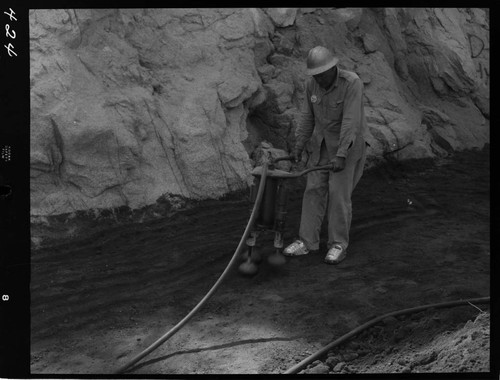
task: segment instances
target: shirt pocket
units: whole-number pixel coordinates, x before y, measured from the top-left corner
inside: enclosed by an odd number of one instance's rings
[[[325,118],[329,121],[340,121],[342,120],[343,110],[343,100],[331,100],[327,102],[325,102],[324,107]]]

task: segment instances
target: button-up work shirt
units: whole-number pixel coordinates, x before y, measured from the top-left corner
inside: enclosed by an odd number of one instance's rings
[[[358,136],[365,140],[368,132],[363,103],[363,84],[357,74],[338,68],[336,77],[332,85],[326,90],[320,87],[312,76],[306,83],[306,96],[302,107],[300,120],[296,132],[296,147],[302,150],[307,143],[309,143],[308,150],[314,165],[319,161],[319,157],[321,144],[324,139],[330,160],[337,156],[346,158],[354,142]]]

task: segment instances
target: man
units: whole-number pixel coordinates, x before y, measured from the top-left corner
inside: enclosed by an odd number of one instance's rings
[[[319,234],[323,218],[326,210],[328,217],[328,251],[324,261],[329,264],[339,264],[346,256],[352,215],[351,194],[362,175],[366,156],[365,138],[368,133],[363,104],[363,83],[356,74],[337,67],[338,60],[326,47],[318,46],[309,51],[307,59],[307,74],[313,77],[306,81],[305,98],[298,127],[296,131],[296,144],[292,154],[296,162],[300,160],[305,144],[309,154],[308,167],[332,164],[332,169],[312,171],[308,174],[306,187],[303,198],[299,238],[284,250],[284,256],[297,256],[306,254],[310,251],[319,249]]]

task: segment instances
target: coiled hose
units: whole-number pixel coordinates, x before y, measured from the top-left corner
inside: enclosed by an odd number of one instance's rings
[[[256,198],[250,217],[243,235],[229,263],[219,278],[209,291],[197,305],[176,325],[148,347],[115,372],[117,374],[123,373],[132,366],[147,355],[151,353],[163,343],[171,337],[187,323],[201,308],[215,292],[224,279],[225,279],[233,265],[239,257],[254,223],[257,217],[258,212],[263,195],[268,169],[268,163],[265,162],[262,169],[261,178]]]
[[[490,297],[485,297],[481,298],[476,298],[439,303],[420,306],[391,312],[375,318],[356,328],[314,353],[283,373],[286,374],[297,374],[301,369],[328,352],[328,351],[344,342],[364,330],[389,317],[418,312],[431,308],[442,308],[458,306],[470,303],[490,303]]]

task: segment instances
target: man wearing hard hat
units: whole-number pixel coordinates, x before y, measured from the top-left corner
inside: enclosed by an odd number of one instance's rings
[[[349,232],[352,216],[351,194],[362,175],[366,156],[366,140],[367,128],[363,103],[363,84],[357,74],[341,69],[337,67],[338,59],[326,47],[318,46],[309,51],[307,59],[307,74],[313,77],[306,81],[305,97],[298,126],[296,130],[296,143],[293,153],[295,161],[300,161],[305,146],[309,155],[308,166],[332,164],[332,169],[312,171],[308,174],[306,187],[303,198],[299,238],[283,251],[284,256],[300,256],[319,249],[319,233],[326,210],[328,219],[328,251],[324,261],[329,264],[338,264],[345,258],[349,240]]]

